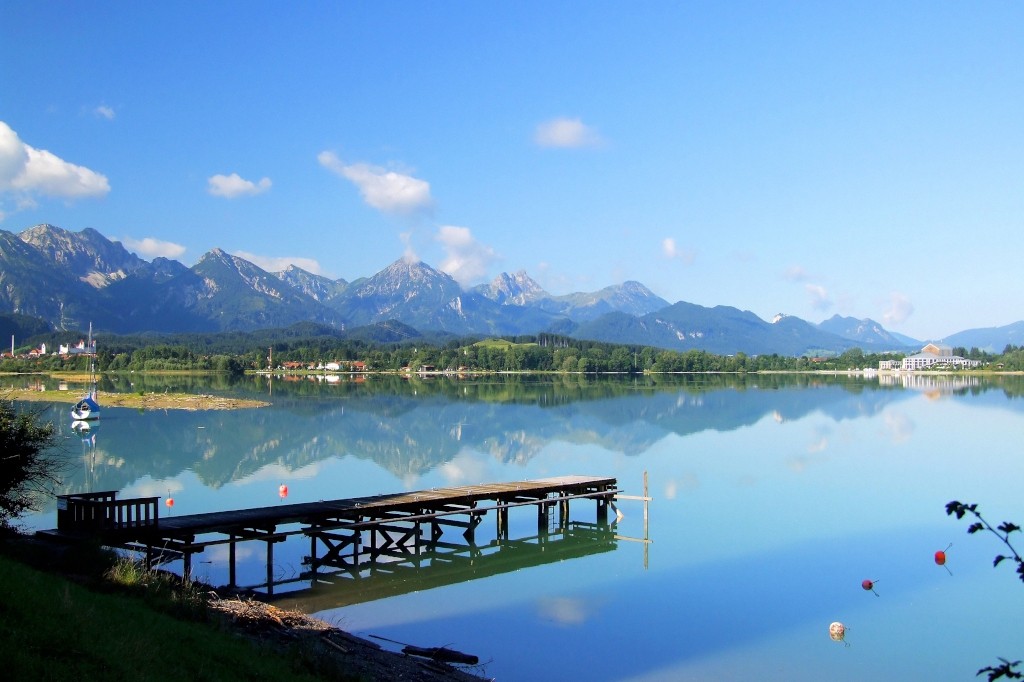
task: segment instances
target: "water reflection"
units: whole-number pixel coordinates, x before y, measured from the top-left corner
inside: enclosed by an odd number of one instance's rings
[[[370,602],[415,592],[486,578],[533,567],[581,558],[615,550],[618,542],[612,525],[572,521],[552,532],[513,539],[495,539],[485,543],[435,543],[425,550],[408,553],[395,553],[391,561],[354,557],[342,570],[308,574],[300,577],[299,582],[311,584],[305,590],[289,592],[278,600],[287,606],[309,613]]]
[[[578,560],[541,563],[543,553],[531,547],[530,570],[487,570],[487,579],[449,580],[439,559],[430,588],[403,592],[402,581],[361,576],[307,607],[350,630],[408,642],[450,644],[493,660],[486,674],[506,680],[586,677],[596,681],[692,679],[864,680],[971,679],[982,665],[1016,652],[1022,593],[1012,574],[992,567],[993,547],[948,519],[943,507],[951,498],[979,502],[1002,518],[1020,521],[1024,377],[931,376],[709,375],[592,379],[579,376],[450,378],[340,377],[338,382],[274,379],[270,408],[232,412],[145,412],[111,409],[88,444],[68,428],[65,408],[54,412],[70,451],[83,460],[68,490],[122,490],[125,497],[174,491],[177,514],[281,504],[280,484],[288,485],[288,503],[577,473],[614,476],[630,494],[650,471],[657,543],[647,547],[613,538],[580,543]],[[268,377],[247,377],[235,384],[157,377],[138,379],[147,391],[177,390],[268,397]],[[268,570],[258,542],[238,553],[240,584],[257,584]],[[307,540],[294,550],[275,549],[275,575],[298,576],[310,548]],[[625,504],[615,535],[644,537],[646,519],[637,503]],[[226,549],[210,547],[198,575],[222,585]],[[836,620],[850,628],[851,648],[834,645],[826,628]],[[536,534],[537,518],[523,518],[510,538]],[[934,552],[950,544],[948,572],[934,562]],[[863,579],[883,580],[879,598],[863,590]],[[36,527],[55,525],[53,509],[33,521]],[[352,592],[364,589],[377,598],[360,604]]]
[[[552,442],[594,446],[631,457],[639,456],[668,435],[687,436],[707,431],[726,432],[750,426],[767,417],[782,424],[817,412],[837,422],[879,414],[888,406],[924,391],[936,395],[1021,395],[1021,377],[982,380],[976,377],[911,376],[731,375],[654,376],[596,380],[580,376],[506,376],[471,379],[375,376],[359,381],[346,377],[331,385],[315,378],[288,380],[257,376],[230,383],[226,377],[132,376],[104,380],[110,385],[128,382],[140,391],[181,391],[267,397],[273,382],[273,408],[222,412],[144,411],[109,407],[100,430],[70,434],[58,407],[50,411],[65,435],[83,440],[82,463],[65,482],[60,494],[122,489],[141,478],[170,479],[190,470],[207,488],[217,489],[274,465],[286,473],[342,456],[371,462],[400,480],[414,479],[453,461],[461,451],[473,451],[501,465],[524,466]]]

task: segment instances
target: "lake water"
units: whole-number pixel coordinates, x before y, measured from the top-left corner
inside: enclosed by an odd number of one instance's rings
[[[236,385],[210,384],[209,380],[134,378],[133,390],[182,390],[263,396],[273,407],[231,412],[146,412],[105,407],[101,425],[85,438],[70,430],[64,405],[51,413],[77,463],[64,491],[119,490],[119,497],[174,497],[167,515],[280,504],[280,485],[288,486],[287,502],[303,502],[458,485],[572,475],[615,476],[625,494],[641,496],[646,472],[651,498],[646,523],[643,501],[619,501],[624,516],[606,533],[553,537],[563,542],[509,559],[480,553],[474,568],[456,578],[429,569],[353,589],[351,581],[309,597],[301,589],[282,598],[356,634],[427,646],[445,645],[480,656],[484,674],[502,680],[973,680],[980,667],[1024,657],[1024,588],[1009,562],[991,566],[1002,545],[990,534],[967,535],[967,523],[945,515],[947,501],[977,502],[989,520],[1024,522],[1024,378],[779,375],[743,377],[707,375],[593,380],[577,376],[401,379],[394,377],[342,378],[334,383],[251,377]],[[275,545],[275,578],[301,577],[308,540]],[[264,544],[240,545],[238,581],[255,585],[266,579]],[[216,547],[194,557],[195,576],[226,584],[226,547]],[[512,538],[538,534],[536,512],[511,515]],[[593,502],[572,502],[570,516],[586,525],[596,521]],[[29,529],[56,526],[55,506],[24,520]],[[827,629],[834,620],[847,625],[845,643],[832,642]],[[489,517],[476,536],[482,548],[494,537]],[[933,554],[946,548],[946,567],[935,565]],[[874,593],[861,588],[864,578],[876,581]]]

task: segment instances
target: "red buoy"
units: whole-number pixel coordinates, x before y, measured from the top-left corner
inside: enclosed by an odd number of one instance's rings
[[[873,581],[869,579],[862,580],[862,587],[865,591],[869,591],[874,592],[875,596],[879,596],[874,589],[874,585],[876,581]]]
[[[282,483],[279,487],[279,496],[282,500],[288,496],[288,486]]]
[[[950,543],[945,550],[940,550],[935,552],[934,556],[934,560],[936,564],[940,566],[944,566],[949,573],[952,574],[948,567],[945,566],[946,562],[946,551],[953,545]]]
[[[165,502],[165,504],[168,508],[169,509],[173,507],[174,505],[174,500],[172,497],[168,497]]]

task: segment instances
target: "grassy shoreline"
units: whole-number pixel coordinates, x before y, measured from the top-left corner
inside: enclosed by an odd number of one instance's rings
[[[0,655],[7,679],[84,682],[114,679],[247,681],[288,679],[292,682],[401,680],[429,682],[480,682],[481,678],[467,671],[381,649],[379,645],[350,635],[316,619],[251,600],[220,599],[201,584],[183,585],[178,576],[128,568],[134,578],[124,579],[124,560],[116,560],[111,552],[89,545],[57,545],[0,529],[0,611]]]

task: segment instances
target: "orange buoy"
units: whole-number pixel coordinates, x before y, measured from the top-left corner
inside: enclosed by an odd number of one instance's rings
[[[165,505],[169,508],[167,509],[173,508],[174,504],[174,500],[173,497],[168,497],[165,502]]]
[[[934,556],[934,560],[937,565],[942,566],[946,568],[947,572],[951,572],[947,566],[945,566],[947,557],[946,556],[946,551],[953,545],[950,543],[945,550],[940,550],[935,552]]]

